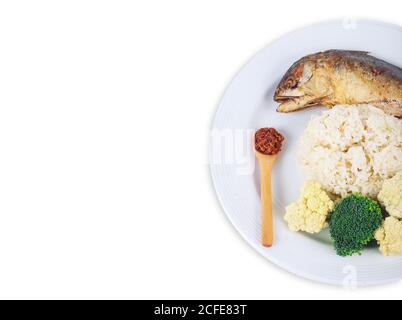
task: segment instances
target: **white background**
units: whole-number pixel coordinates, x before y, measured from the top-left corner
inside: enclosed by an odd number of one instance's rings
[[[216,200],[211,184],[207,162],[208,132],[218,102],[226,86],[242,65],[260,49],[288,31],[326,19],[363,17],[401,23],[401,6],[392,0],[372,1],[215,1],[70,1],[4,1],[0,3],[0,298],[29,298],[222,299],[325,298],[396,298],[400,296],[401,284],[349,291],[313,283],[296,277],[275,267],[251,250],[230,225]]]

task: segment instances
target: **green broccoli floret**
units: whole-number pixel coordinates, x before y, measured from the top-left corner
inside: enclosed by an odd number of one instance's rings
[[[351,256],[354,254],[360,254],[366,245],[370,243],[374,238],[375,231],[380,227],[382,220],[382,212],[380,207],[376,202],[365,196],[356,193],[345,198],[335,205],[335,209],[330,218],[330,231],[334,244],[335,249],[338,255],[343,256]]]

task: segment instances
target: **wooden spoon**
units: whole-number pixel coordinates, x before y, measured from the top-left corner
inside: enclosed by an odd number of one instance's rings
[[[273,244],[273,226],[272,203],[272,196],[271,175],[273,166],[275,161],[277,157],[277,154],[273,155],[267,155],[263,154],[256,150],[255,149],[256,156],[260,169],[261,191],[261,239],[263,246],[267,247],[271,247]]]
[[[270,247],[273,245],[273,226],[272,203],[271,172],[272,173],[273,166],[278,154],[281,150],[283,142],[285,138],[274,128],[262,128],[256,131],[254,144],[256,157],[258,161],[260,169],[261,187],[261,238],[263,246]]]

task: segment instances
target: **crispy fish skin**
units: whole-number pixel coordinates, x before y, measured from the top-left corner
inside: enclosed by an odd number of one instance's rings
[[[392,115],[402,118],[402,69],[389,63],[369,55],[367,52],[355,51],[331,50],[307,56],[296,62],[287,72],[276,89],[274,100],[281,104],[276,111],[286,113],[300,110],[308,107],[325,106],[330,108],[339,104],[372,104]]]

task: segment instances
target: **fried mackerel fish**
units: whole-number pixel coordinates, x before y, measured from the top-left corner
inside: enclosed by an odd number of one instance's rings
[[[367,52],[335,50],[331,50],[307,56],[296,62],[286,73],[276,90],[274,98],[280,105],[276,111],[285,113],[297,111],[308,107],[325,106],[331,108],[336,105],[351,104],[349,105],[369,104],[373,105],[396,117],[402,118],[402,69],[389,63],[371,56]]]

